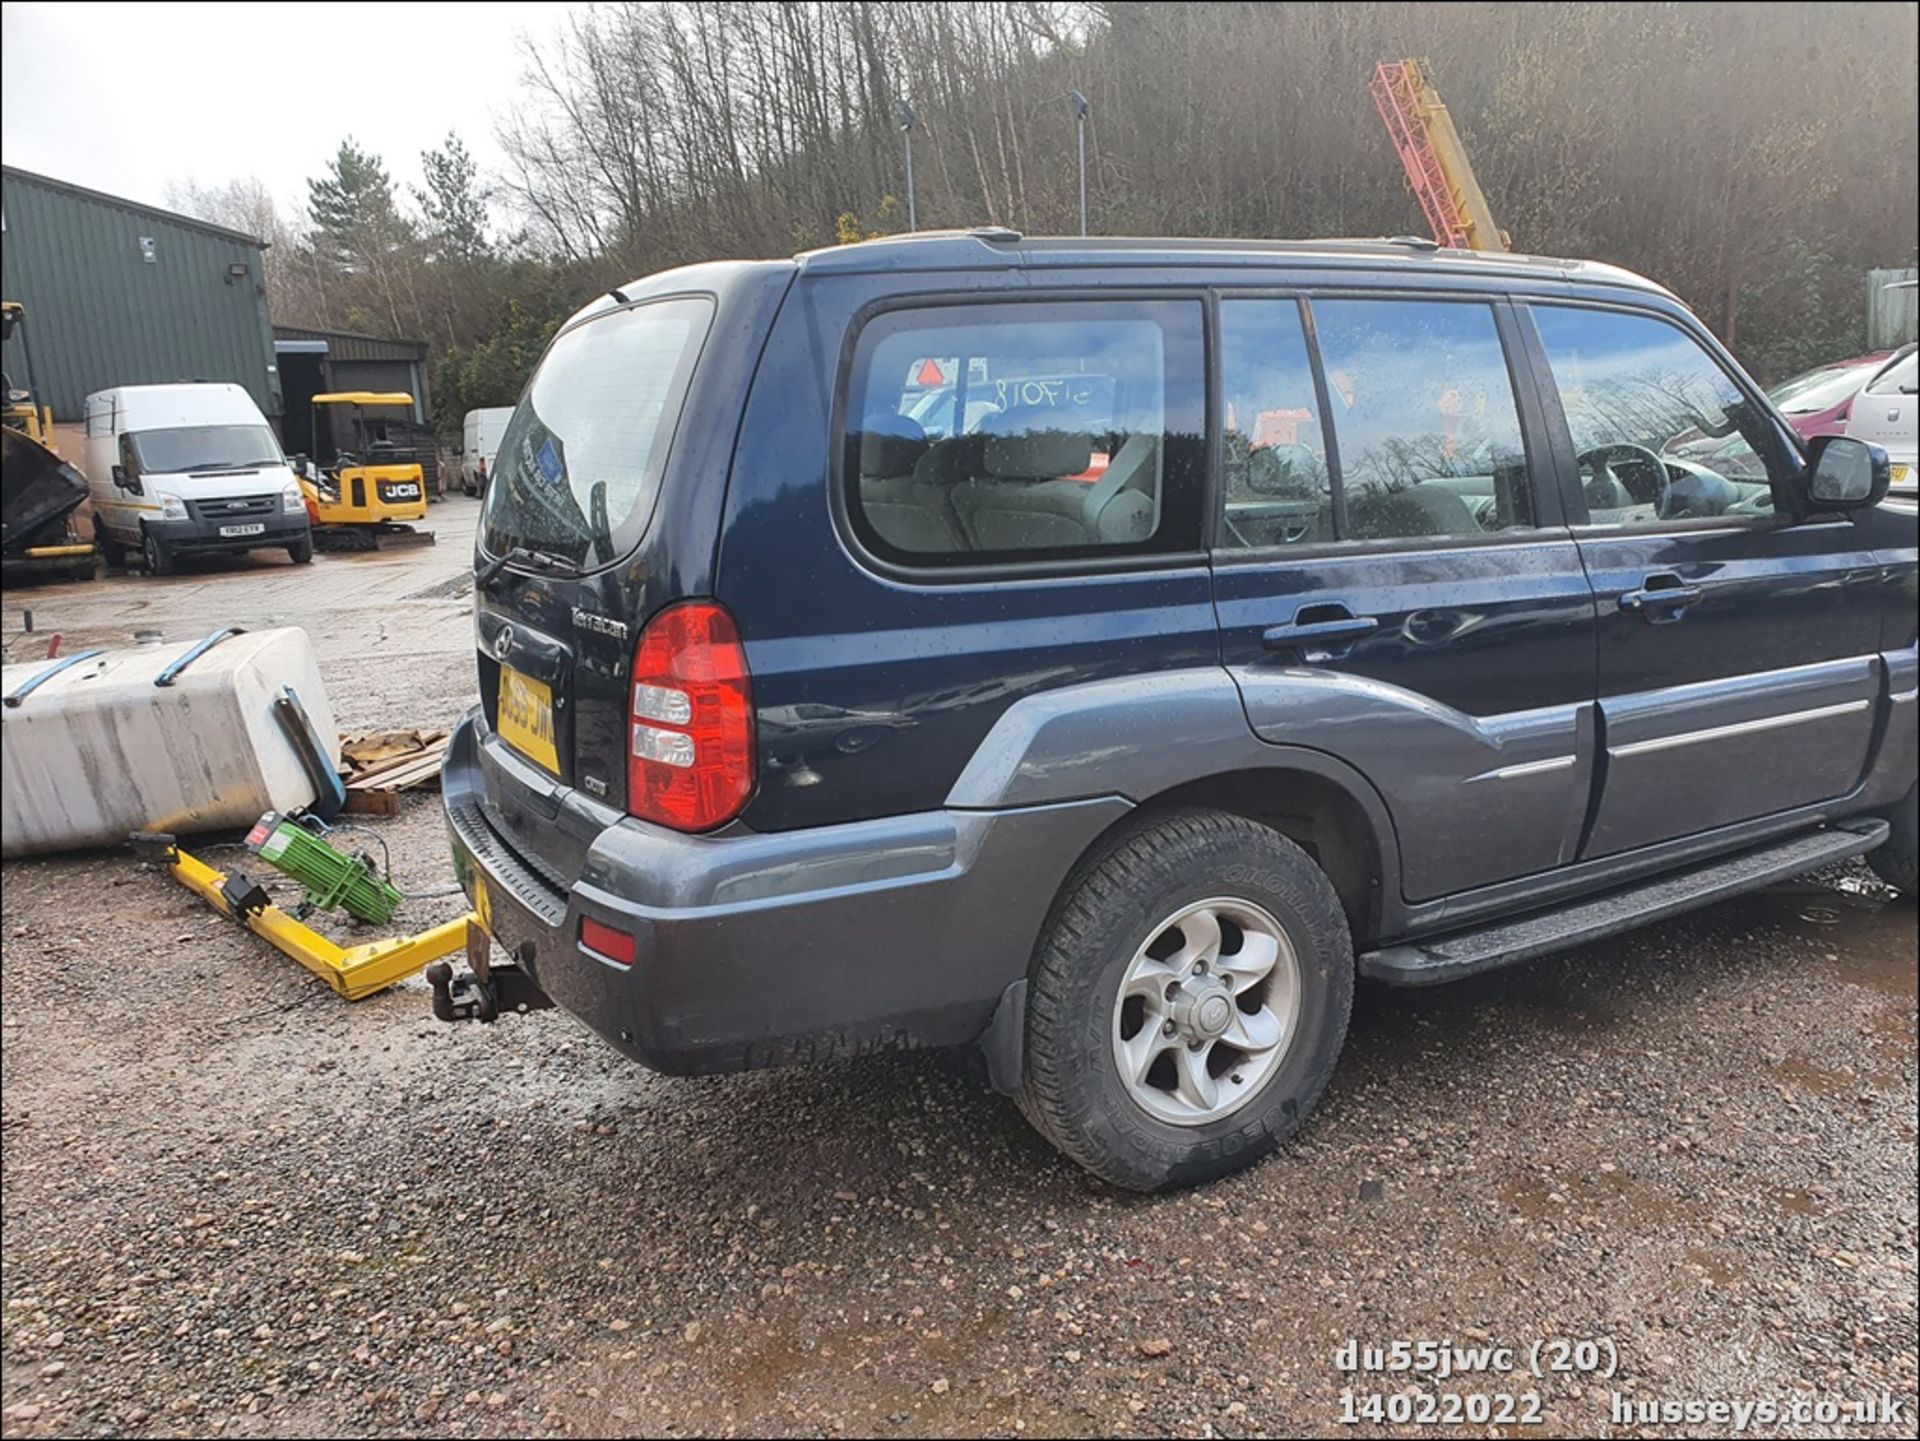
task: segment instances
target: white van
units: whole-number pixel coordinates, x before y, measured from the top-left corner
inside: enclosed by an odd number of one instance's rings
[[[305,499],[272,430],[245,388],[232,382],[125,386],[94,393],[85,401],[85,464],[97,542],[110,566],[124,566],[131,551],[139,550],[151,575],[169,575],[182,555],[283,547],[297,565],[311,561],[313,545]]]
[[[494,464],[502,436],[513,413],[513,407],[473,409],[465,415],[461,469],[462,489],[469,495],[484,494],[487,477]]]

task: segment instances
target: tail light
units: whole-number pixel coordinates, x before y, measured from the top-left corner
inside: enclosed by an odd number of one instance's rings
[[[688,832],[710,830],[732,819],[744,806],[755,784],[750,682],[745,655],[734,623],[725,608],[711,601],[690,601],[667,607],[651,619],[637,643],[631,677],[627,809],[635,816]]]

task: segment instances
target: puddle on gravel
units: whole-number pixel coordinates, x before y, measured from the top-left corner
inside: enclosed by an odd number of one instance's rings
[[[1717,1289],[1730,1289],[1740,1275],[1724,1256],[1698,1248],[1691,1248],[1686,1253],[1686,1263],[1701,1274]]]
[[[1767,1067],[1769,1072],[1796,1090],[1815,1095],[1835,1095],[1860,1086],[1860,1078],[1850,1073],[1825,1068],[1800,1055],[1790,1055],[1783,1060]]]
[[[1497,1193],[1503,1203],[1529,1220],[1553,1220],[1605,1207],[1613,1214],[1623,1214],[1639,1222],[1653,1223],[1666,1218],[1673,1211],[1673,1202],[1654,1187],[1617,1166],[1612,1170],[1595,1169],[1578,1175],[1551,1178],[1530,1172],[1514,1173],[1499,1185]]]
[[[1797,1215],[1816,1216],[1824,1214],[1824,1208],[1819,1199],[1805,1191],[1787,1187],[1768,1188],[1763,1194],[1784,1209]]]
[[[1735,904],[1791,933],[1811,938],[1828,949],[1817,966],[1840,981],[1912,1003],[1920,992],[1920,965],[1916,964],[1913,902],[1894,899],[1854,877],[1840,877],[1831,884],[1788,883]]]

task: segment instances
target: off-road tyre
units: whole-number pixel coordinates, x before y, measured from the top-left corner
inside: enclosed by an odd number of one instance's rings
[[[1270,828],[1231,813],[1194,809],[1169,812],[1128,827],[1083,860],[1065,885],[1038,943],[1029,978],[1023,1083],[1016,1100],[1031,1123],[1065,1155],[1113,1185],[1152,1192],[1201,1184],[1240,1170],[1274,1151],[1297,1131],[1317,1104],[1340,1054],[1351,1010],[1356,965],[1347,917],[1328,877],[1300,847]],[[1114,1013],[1122,975],[1163,919],[1202,899],[1225,896],[1254,903],[1279,923],[1298,960],[1300,1013],[1285,1051],[1259,1089],[1228,1116],[1200,1125],[1174,1125],[1151,1114],[1129,1093],[1113,1054]]]

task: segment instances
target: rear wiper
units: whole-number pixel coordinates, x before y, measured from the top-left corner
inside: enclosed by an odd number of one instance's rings
[[[574,569],[573,562],[567,558],[534,548],[521,546],[512,546],[499,555],[488,561],[476,575],[476,584],[482,588],[488,587],[509,563],[516,563],[530,569],[547,572]]]

